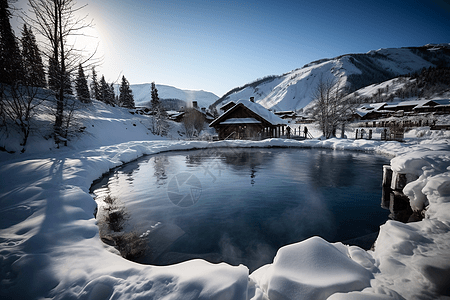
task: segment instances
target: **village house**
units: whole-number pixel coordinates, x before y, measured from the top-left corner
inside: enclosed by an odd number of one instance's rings
[[[288,123],[271,112],[259,104],[255,103],[253,96],[248,100],[240,100],[232,105],[220,116],[209,125],[214,128],[218,134],[219,139],[250,139],[257,140],[267,138],[274,138],[281,137],[284,133],[285,127]]]
[[[277,112],[273,112],[282,119],[287,120],[294,120],[298,117],[295,111],[275,111]]]
[[[197,101],[192,101],[192,105],[191,109],[184,109],[184,111],[178,112],[172,112],[172,114],[169,114],[169,119],[174,121],[177,122],[183,122],[184,117],[185,117],[187,112],[189,112],[190,113],[192,118],[196,119],[198,118],[203,119],[203,121],[209,124],[210,123],[214,120],[214,118],[210,113],[206,111],[206,108],[199,108]]]
[[[360,105],[360,107],[355,110],[352,116],[352,121],[369,120],[375,120],[392,116],[415,115],[425,112],[442,113],[450,113],[450,99],[441,99],[437,100],[422,100],[406,101],[385,103],[387,102]]]

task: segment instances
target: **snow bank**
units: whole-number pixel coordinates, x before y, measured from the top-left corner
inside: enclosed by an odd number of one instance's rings
[[[12,159],[0,163],[0,245],[0,298],[12,299],[202,299],[334,299],[433,299],[450,295],[450,195],[449,142],[441,140],[417,143],[407,143],[333,139],[300,141],[273,139],[262,141],[222,141],[211,143],[196,141],[150,141],[132,142],[68,151],[53,151],[26,156],[14,155]],[[339,243],[331,244],[317,237],[279,249],[273,263],[262,267],[249,275],[246,266],[235,267],[225,264],[212,264],[202,260],[194,260],[175,265],[163,267],[141,265],[128,261],[108,251],[100,240],[94,216],[95,202],[89,194],[90,183],[112,168],[143,155],[172,150],[198,149],[209,147],[317,147],[347,150],[373,151],[396,156],[391,163],[394,171],[412,173],[417,179],[409,183],[405,191],[414,203],[419,192],[426,198],[427,212],[422,222],[406,224],[388,220],[382,227],[373,252]]]
[[[426,195],[423,190],[433,175],[445,173],[450,166],[449,146],[445,144],[434,144],[432,145],[420,145],[413,147],[414,152],[401,155],[392,159],[391,164],[393,172],[398,173],[406,174],[408,183],[403,190],[404,194],[410,198],[410,205],[413,210],[419,211],[426,207],[429,204],[427,195]]]
[[[301,242],[286,246],[279,249],[272,265],[267,268],[261,269],[265,274],[256,279],[260,285],[261,289],[273,300],[282,299],[296,299],[301,297],[305,299],[324,299],[336,292],[346,292],[360,290],[370,285],[370,281],[373,277],[372,273],[351,259],[347,253],[343,253],[334,246],[319,237],[314,237]],[[256,270],[251,277],[257,278],[259,270]]]

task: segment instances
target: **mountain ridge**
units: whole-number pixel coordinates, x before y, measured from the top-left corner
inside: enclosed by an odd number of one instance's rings
[[[269,109],[278,110],[300,110],[312,102],[314,90],[321,78],[325,80],[336,78],[341,79],[343,84],[351,91],[373,84],[382,82],[400,76],[417,72],[424,68],[444,66],[450,68],[450,43],[448,44],[430,44],[418,47],[383,48],[365,53],[347,54],[341,55],[334,58],[325,58],[308,63],[302,67],[278,76],[274,75],[259,79],[240,87],[231,90],[211,105],[217,108],[230,101],[236,101],[254,96],[256,102]]]
[[[158,95],[160,99],[175,99],[183,101],[189,106],[192,101],[197,101],[199,107],[208,107],[220,97],[211,92],[206,91],[202,90],[190,90],[180,89],[172,86],[160,84],[156,84],[156,88],[158,91]],[[151,83],[142,83],[140,84],[130,84],[130,89],[132,90],[134,97],[136,106],[142,105],[151,101]]]

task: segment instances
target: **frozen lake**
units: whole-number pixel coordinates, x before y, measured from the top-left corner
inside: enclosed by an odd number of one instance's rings
[[[278,248],[317,235],[331,242],[346,241],[377,232],[380,226],[387,220],[389,211],[381,208],[382,164],[389,164],[389,159],[382,156],[360,152],[316,149],[289,149],[267,148],[261,149],[222,148],[188,151],[170,152],[144,157],[117,169],[92,187],[99,200],[107,194],[117,198],[127,211],[129,218],[124,230],[136,232],[148,240],[149,247],[148,256],[139,261],[143,263],[166,265],[194,258],[201,258],[214,262],[224,261],[234,265],[243,263],[252,270],[264,264],[271,263]]]

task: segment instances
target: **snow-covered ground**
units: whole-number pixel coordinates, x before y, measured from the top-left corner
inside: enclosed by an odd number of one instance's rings
[[[86,128],[84,133],[66,147],[57,150],[50,144],[32,138],[25,154],[0,153],[0,299],[259,299],[450,299],[450,135],[449,131],[433,132],[423,127],[407,134],[406,143],[345,139],[313,140],[300,141],[277,139],[258,141],[225,141],[213,142],[161,139],[154,136],[146,129],[145,117],[131,116],[124,109],[114,109],[96,102],[98,114],[82,120]],[[376,152],[392,156],[391,165],[395,172],[410,174],[413,179],[404,189],[414,207],[427,206],[425,219],[419,222],[405,224],[390,220],[381,226],[374,251],[366,251],[360,248],[339,243],[330,243],[318,237],[283,247],[279,250],[272,264],[264,266],[250,274],[246,266],[231,266],[224,263],[212,264],[199,259],[165,267],[142,265],[128,261],[113,253],[101,242],[94,215],[96,204],[89,192],[91,183],[113,167],[131,161],[140,156],[165,151],[212,147],[276,147],[315,147]],[[310,125],[310,131],[316,136],[320,133]]]

